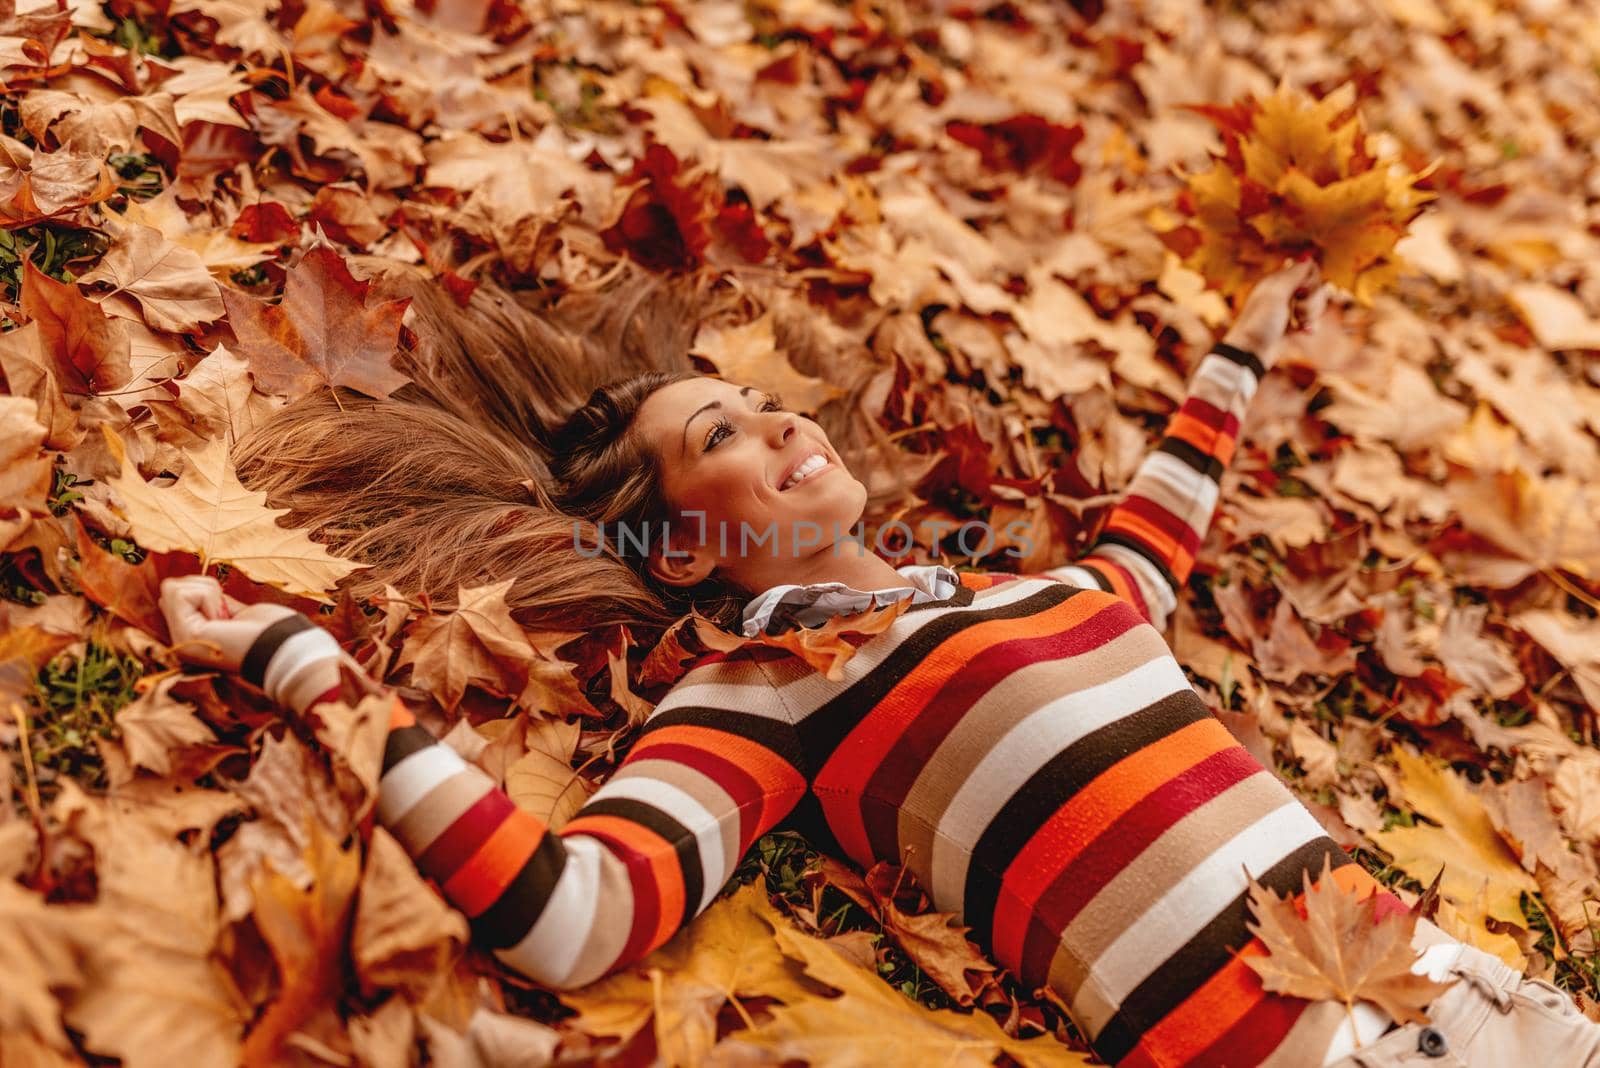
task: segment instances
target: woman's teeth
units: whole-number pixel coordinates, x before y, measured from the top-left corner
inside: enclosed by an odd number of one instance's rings
[[[826,458],[819,454],[808,459],[786,480],[781,489],[786,490],[792,487],[812,474],[826,466],[828,462]]]

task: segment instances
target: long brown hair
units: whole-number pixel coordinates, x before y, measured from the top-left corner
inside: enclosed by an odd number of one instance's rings
[[[414,381],[380,401],[339,387],[301,397],[237,440],[232,454],[242,481],[267,493],[270,505],[291,509],[284,522],[309,528],[335,552],[370,565],[344,581],[356,597],[379,596],[387,585],[445,608],[455,603],[457,589],[512,579],[507,601],[520,622],[547,630],[666,626],[693,608],[731,629],[749,595],[712,579],[687,591],[658,582],[637,554],[620,555],[594,525],[666,519],[654,450],[632,430],[643,399],[669,382],[701,374],[688,354],[695,328],[706,317],[735,310],[733,299],[713,294],[703,278],[665,281],[624,265],[605,285],[566,294],[558,304],[485,282],[462,309],[440,285],[414,272],[372,259],[380,293],[412,297],[407,323],[417,338],[393,362]],[[865,351],[839,352],[807,335],[804,314],[777,317],[777,334],[799,370],[846,384],[846,393],[814,415],[851,469],[862,463],[889,464],[870,479],[869,509],[909,489],[910,471],[875,420],[858,415],[862,397],[880,370]]]

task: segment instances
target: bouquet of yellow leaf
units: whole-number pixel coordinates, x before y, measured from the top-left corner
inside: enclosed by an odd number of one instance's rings
[[[1420,173],[1409,174],[1393,162],[1380,163],[1367,149],[1354,99],[1354,83],[1346,83],[1319,100],[1281,82],[1274,94],[1259,102],[1253,96],[1232,105],[1184,105],[1216,122],[1227,149],[1204,174],[1179,173],[1188,181],[1177,205],[1191,220],[1161,235],[1166,244],[1223,294],[1239,300],[1259,279],[1289,261],[1310,255],[1318,261],[1323,279],[1351,293],[1363,306],[1398,277],[1401,264],[1393,249],[1423,205],[1437,195],[1416,187],[1441,162],[1436,160]]]

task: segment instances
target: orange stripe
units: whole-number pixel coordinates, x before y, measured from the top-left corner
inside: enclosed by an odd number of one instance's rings
[[[993,934],[994,956],[1006,960],[1022,959],[1028,920],[1040,897],[1097,837],[1153,791],[1218,752],[1235,745],[1232,735],[1215,719],[1194,722],[1114,764],[1088,784],[1052,814],[1022,848],[1003,876],[1003,884],[1025,907],[997,910]]]
[[[1117,596],[1131,603],[1140,604],[1143,600],[1135,600],[1129,577],[1125,569],[1105,559],[1090,562],[1085,558],[1076,562],[1081,566],[1090,568],[1107,579],[1112,587],[1112,592]]]
[[[1201,451],[1214,456],[1224,467],[1230,462],[1236,446],[1235,438],[1227,433],[1203,422],[1186,413],[1178,412],[1170,419],[1165,435],[1179,437]]]
[[[397,694],[393,696],[390,714],[389,729],[394,730],[415,724],[415,717],[403,702]]]
[[[509,814],[471,856],[442,887],[446,896],[469,917],[475,917],[491,906],[533,854],[545,832],[544,823],[520,808]]]
[[[1107,525],[1107,529],[1132,533],[1148,544],[1162,559],[1171,559],[1180,548],[1180,542],[1143,517],[1127,511],[1119,511]]]
[[[685,889],[677,853],[668,841],[642,825],[618,816],[600,814],[575,817],[562,828],[563,836],[575,833],[589,833],[611,840],[644,859],[648,865],[658,907],[657,923],[644,951],[648,953],[669,939],[685,919]]]
[[[761,744],[738,735],[708,727],[684,724],[664,727],[644,735],[634,744],[624,765],[633,760],[642,758],[655,746],[674,742],[715,753],[727,759],[755,778],[763,790],[762,809],[758,822],[766,827],[768,811],[781,804],[786,795],[805,792],[806,784],[803,774],[779,755]]]
[[[1232,959],[1178,1006],[1145,1033],[1138,1046],[1146,1062],[1167,1065],[1185,1064],[1210,1046],[1267,996],[1258,974],[1239,958],[1266,954],[1265,947],[1258,938],[1254,938]],[[1126,1059],[1120,1064],[1134,1063]]]
[[[857,798],[860,787],[865,784],[949,678],[987,650],[1012,638],[1025,637],[1037,640],[1076,627],[1109,606],[1105,599],[1089,596],[1073,596],[1045,612],[1016,619],[991,619],[963,630],[929,652],[919,669],[906,675],[863,717],[821,769],[813,785],[839,844],[849,856],[867,866],[873,859]]]

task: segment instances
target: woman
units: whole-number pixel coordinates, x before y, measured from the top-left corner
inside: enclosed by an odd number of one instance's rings
[[[959,912],[979,942],[1028,986],[1052,986],[1103,1060],[1124,1065],[1395,1064],[1412,1057],[1496,1065],[1512,1052],[1535,1063],[1600,1064],[1600,1034],[1563,995],[1422,924],[1418,970],[1465,977],[1434,1002],[1431,1025],[1394,1027],[1382,1013],[1269,994],[1236,954],[1250,943],[1246,890],[1250,876],[1279,893],[1299,892],[1304,873],[1383,894],[1282,784],[1232,739],[1192,689],[1161,636],[1215,509],[1219,481],[1250,399],[1276,355],[1296,300],[1310,319],[1326,296],[1304,262],[1262,280],[1228,333],[1196,367],[1190,393],[1085,557],[1042,574],[958,573],[939,565],[899,567],[836,539],[859,519],[868,495],[819,426],[758,391],[688,372],[638,374],[598,390],[548,438],[556,504],[591,524],[668,524],[670,534],[624,562],[646,583],[691,604],[737,602],[745,634],[805,624],[893,599],[911,602],[887,629],[864,640],[835,681],[786,652],[760,642],[699,659],[660,701],[623,764],[559,833],[552,833],[394,704],[377,815],[504,964],[554,988],[581,986],[646,955],[709,904],[753,841],[804,804],[854,861],[902,860],[930,892],[935,909]],[[227,604],[213,580],[186,577],[162,586],[175,641],[216,647],[203,661],[238,670],[295,714],[339,693],[339,645],[307,618],[279,606]]]

